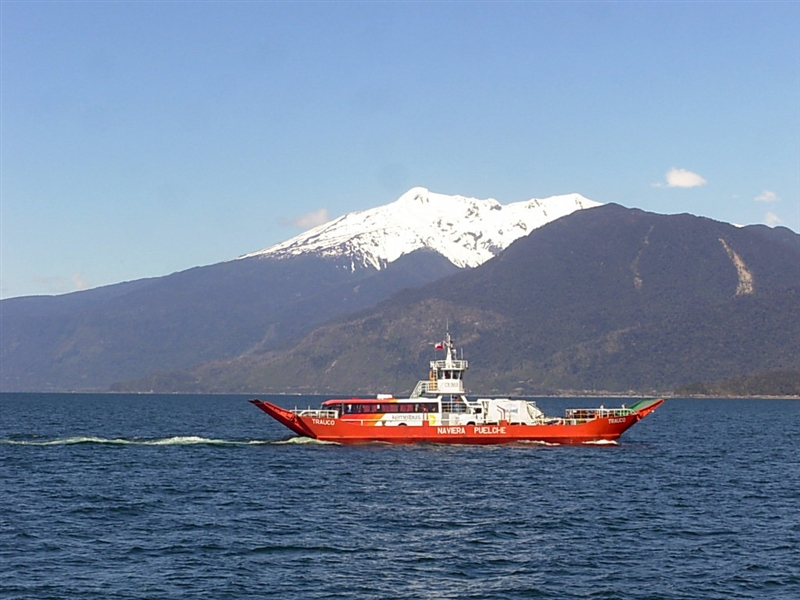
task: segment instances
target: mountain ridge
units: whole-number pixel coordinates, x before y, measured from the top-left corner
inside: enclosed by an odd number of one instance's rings
[[[549,394],[565,390],[602,390],[610,392],[664,393],[695,381],[711,381],[766,371],[800,371],[800,253],[789,244],[765,238],[762,232],[689,215],[660,215],[610,204],[578,212],[553,222],[514,242],[506,251],[482,265],[415,288],[403,290],[371,308],[333,320],[281,349],[209,364],[179,375],[186,391],[290,392],[398,393],[413,385],[431,357],[431,343],[439,338],[447,324],[472,365],[468,384],[482,393]],[[163,372],[159,377],[129,385],[128,389],[169,388],[171,375]]]
[[[392,203],[374,208],[347,214],[265,249],[244,255],[240,258],[296,256],[306,254],[328,257],[347,257],[351,259],[351,269],[369,266],[380,269],[402,256],[422,248],[438,252],[460,268],[475,267],[496,255],[516,239],[549,222],[578,210],[601,205],[576,193],[529,200],[503,205],[493,199],[484,200],[457,195],[438,194],[421,187],[411,189]]]
[[[186,369],[198,364],[281,347],[285,341],[305,333],[333,318],[369,307],[402,289],[422,285],[454,272],[462,265],[477,264],[488,258],[536,224],[591,202],[576,195],[555,202],[565,206],[548,209],[548,200],[532,200],[506,208],[493,200],[484,201],[432,193],[415,187],[392,204],[360,213],[371,215],[367,229],[373,236],[347,245],[327,243],[327,251],[297,243],[304,238],[326,239],[315,229],[259,252],[216,264],[192,268],[166,276],[139,280],[59,296],[10,298],[0,301],[0,391],[102,391],[115,382],[137,379],[159,370]],[[430,223],[420,223],[419,215],[407,207],[426,203],[437,206],[440,217],[457,205],[476,214],[458,227],[445,228],[456,236],[433,236]],[[505,210],[504,236],[490,230],[476,216],[488,210],[496,219],[488,224],[495,228]],[[402,215],[403,233],[392,229],[392,217]],[[292,252],[270,253],[270,249],[292,247]],[[332,223],[359,221],[346,215]],[[414,233],[415,226],[422,226],[422,233]],[[383,243],[374,234],[382,231]],[[470,244],[470,239],[486,242]]]

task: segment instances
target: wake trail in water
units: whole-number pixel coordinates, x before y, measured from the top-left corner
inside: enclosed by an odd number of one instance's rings
[[[91,436],[74,436],[47,440],[39,439],[0,439],[0,445],[25,446],[65,446],[85,444],[90,445],[133,446],[188,446],[199,445],[222,446],[235,446],[267,445],[284,443],[284,441],[268,440],[230,440],[207,438],[196,436],[176,436],[160,438],[107,438]]]
[[[298,436],[283,440],[272,442],[276,445],[341,445],[336,442],[319,440],[302,436]]]

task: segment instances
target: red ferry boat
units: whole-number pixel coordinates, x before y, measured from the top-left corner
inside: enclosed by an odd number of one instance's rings
[[[501,444],[519,442],[534,442],[560,444],[596,443],[616,440],[625,431],[663,403],[664,399],[641,400],[629,406],[567,409],[564,417],[546,417],[533,401],[502,398],[468,400],[464,390],[464,375],[468,367],[468,361],[454,358],[454,348],[448,332],[447,339],[436,347],[446,352],[444,360],[430,361],[429,379],[419,381],[409,398],[396,398],[391,395],[379,395],[374,398],[331,399],[324,401],[319,409],[285,409],[269,402],[256,399],[249,401],[298,435],[323,441],[346,443],[386,442],[391,443]]]

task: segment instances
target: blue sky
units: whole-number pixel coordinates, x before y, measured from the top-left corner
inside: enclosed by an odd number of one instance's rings
[[[685,212],[740,224],[780,224],[800,232],[800,2],[3,2],[0,122],[2,297],[58,293],[163,274],[230,259],[286,239],[320,220],[391,202],[411,187],[509,202],[570,192],[664,214]]]

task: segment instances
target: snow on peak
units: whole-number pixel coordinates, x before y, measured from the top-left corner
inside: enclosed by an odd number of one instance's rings
[[[440,253],[458,267],[475,267],[495,256],[514,241],[549,222],[578,210],[601,205],[576,193],[530,200],[503,205],[493,199],[478,199],[434,193],[422,187],[414,187],[391,204],[347,214],[266,249],[240,257],[283,257],[311,254],[320,256],[349,258],[353,269],[362,266],[370,266],[379,269],[408,253],[425,248]]]

